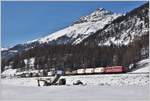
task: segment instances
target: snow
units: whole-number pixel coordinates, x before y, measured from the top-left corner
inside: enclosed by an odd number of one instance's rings
[[[0,100],[3,101],[9,100],[14,101],[18,100],[21,101],[25,100],[48,101],[90,101],[111,100],[115,100],[121,101],[122,99],[125,100],[130,100],[134,101],[141,100],[148,100],[149,96],[149,91],[148,87],[149,83],[149,75],[148,73],[136,74],[131,73],[127,74],[110,74],[92,75],[88,75],[68,76],[64,76],[60,78],[66,78],[67,84],[68,85],[62,86],[50,86],[38,87],[37,84],[36,78],[22,78],[2,79],[1,82],[1,95]],[[85,85],[72,85],[72,83],[78,81],[76,80],[81,80]]]
[[[147,73],[145,74],[108,74],[94,75],[90,75],[74,76],[63,77],[61,78],[66,78],[67,84],[71,84],[69,85],[74,84],[72,83],[78,81],[76,80],[81,80],[84,84],[91,85],[101,85],[116,86],[131,85],[140,85],[142,86],[150,84],[148,83],[149,81],[149,74]]]
[[[134,73],[145,72],[149,72],[149,66],[146,66],[146,67],[139,69],[135,71],[133,71]]]
[[[80,20],[75,23],[79,23],[91,21],[92,22],[97,21],[102,19],[107,15],[111,15],[111,14],[115,15],[119,15],[115,13],[114,14],[110,11],[107,10],[103,8],[99,8],[97,9],[89,15],[81,17],[82,18],[78,19]],[[121,13],[121,15],[122,15],[122,14]]]
[[[17,71],[15,74],[15,76],[18,76],[24,74],[35,73],[39,73],[39,71],[37,70],[30,70],[26,71]]]
[[[10,77],[14,76],[17,70],[18,69],[8,69],[4,71],[1,75],[6,77]]]
[[[1,101],[7,100],[7,101],[11,100],[12,101],[17,101],[15,100],[24,101],[30,100],[39,101],[90,101],[113,100],[115,101],[128,100],[132,101],[145,100],[143,101],[148,100],[149,92],[148,86],[140,87],[142,86],[125,86],[121,87],[115,86],[111,87],[107,86],[69,86],[58,86],[40,87],[26,87],[18,86],[6,85],[2,85],[1,97]]]
[[[138,68],[141,68],[134,71],[132,72],[134,73],[138,73],[149,72],[150,70],[150,68],[149,59],[145,59],[143,60],[138,62],[137,64]]]
[[[149,74],[147,73],[139,73],[141,74],[134,73],[130,73],[128,74],[107,74],[91,75],[86,75],[70,76],[63,76],[60,78],[64,78],[66,79],[66,83],[69,85],[71,85],[78,80],[81,80],[84,84],[89,85],[99,85],[116,86],[131,85],[135,85],[144,86],[149,84]],[[3,84],[9,85],[26,86],[37,86],[37,77],[33,77],[35,78],[14,78],[10,79],[6,78],[7,79],[2,79],[1,82]],[[46,78],[48,77],[43,77]]]
[[[9,52],[16,53],[19,51],[17,50],[9,50]]]
[[[140,20],[142,19],[137,16],[133,16],[135,17],[130,18],[126,21],[127,20],[124,20],[118,24],[112,24],[110,25],[103,31],[105,34],[109,32],[113,32],[111,31],[118,27],[118,29],[122,27],[120,26],[124,26],[124,28],[117,34],[120,35],[118,39],[116,39],[117,35],[112,36],[114,37],[111,36],[109,37],[103,42],[100,41],[98,44],[99,46],[101,45],[105,45],[110,46],[111,43],[118,45],[127,45],[131,42],[133,42],[136,37],[140,37],[147,34],[149,30],[148,26],[147,28],[146,26],[146,22],[143,21],[145,20]]]
[[[1,84],[7,85],[20,86],[37,86],[37,82],[36,79],[38,78],[14,78],[8,79],[10,78],[6,78],[1,80]]]
[[[2,51],[8,50],[8,48],[1,48],[1,52]]]

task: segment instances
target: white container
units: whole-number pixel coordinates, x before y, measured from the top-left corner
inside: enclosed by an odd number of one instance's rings
[[[70,73],[72,74],[77,74],[77,70],[75,70]]]
[[[99,67],[94,69],[94,73],[103,73],[104,71],[104,67]]]
[[[85,73],[85,69],[78,69],[77,72],[77,74],[84,74]]]
[[[86,70],[85,68],[85,73],[94,73],[94,68],[87,68]]]
[[[73,73],[69,71],[65,71],[66,76],[67,75],[71,74]]]

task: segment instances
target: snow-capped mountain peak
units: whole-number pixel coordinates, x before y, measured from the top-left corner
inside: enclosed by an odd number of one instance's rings
[[[103,8],[99,8],[97,9],[89,15],[91,16],[95,16],[99,17],[109,14],[114,14],[112,12]]]
[[[105,17],[107,15],[113,15],[113,13],[112,12],[107,10],[103,8],[99,8],[94,11],[89,15],[81,17],[78,21],[75,22],[75,24],[80,23],[91,21],[92,22],[103,19],[103,17]]]
[[[115,19],[120,16],[122,15],[120,14],[115,14],[110,11],[108,11],[103,8],[99,8],[97,9],[89,15],[81,17],[81,18],[72,25],[61,30],[44,37],[37,40],[40,44],[42,43],[59,44],[68,44],[66,43],[76,44],[80,43],[82,40],[86,38],[90,35],[94,33],[98,30],[102,29],[105,25],[110,23]]]

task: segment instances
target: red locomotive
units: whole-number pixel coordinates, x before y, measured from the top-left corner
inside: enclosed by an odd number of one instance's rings
[[[121,66],[115,66],[111,67],[105,67],[104,72],[105,73],[123,73],[127,71],[125,67]]]

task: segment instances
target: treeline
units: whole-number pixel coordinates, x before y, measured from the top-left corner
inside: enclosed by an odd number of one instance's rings
[[[3,69],[5,65],[11,65],[13,69],[18,68],[22,68],[29,69],[30,67],[27,61],[27,64],[24,63],[24,59],[30,60],[28,59],[32,58],[35,58],[34,67],[31,68],[38,69],[49,70],[52,68],[67,70],[72,70],[80,68],[97,67],[103,67],[117,65],[130,66],[128,65],[132,63],[134,64],[138,61],[145,58],[148,58],[149,54],[148,55],[149,49],[148,44],[149,38],[149,34],[145,35],[139,39],[138,38],[131,43],[127,46],[122,45],[120,46],[113,45],[113,44],[109,46],[95,46],[75,45],[60,45],[54,46],[46,44],[44,44],[40,46],[29,49],[29,50],[17,55],[13,58],[8,61],[2,60],[2,65]]]

